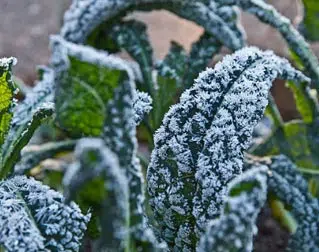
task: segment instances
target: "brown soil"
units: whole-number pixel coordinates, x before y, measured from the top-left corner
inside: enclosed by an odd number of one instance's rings
[[[284,252],[289,238],[289,233],[280,226],[274,219],[271,214],[271,210],[266,205],[259,215],[257,223],[258,229],[258,233],[254,241],[254,252]]]

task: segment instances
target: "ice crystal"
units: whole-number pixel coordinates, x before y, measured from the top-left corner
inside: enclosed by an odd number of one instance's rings
[[[177,249],[189,249],[194,247],[208,221],[219,216],[227,183],[242,171],[243,151],[249,147],[253,129],[261,118],[267,103],[268,93],[272,83],[275,78],[291,79],[297,81],[309,81],[303,74],[291,67],[288,61],[278,57],[269,51],[263,52],[253,47],[240,50],[230,56],[226,56],[214,69],[210,69],[200,74],[193,87],[182,94],[180,102],[172,107],[166,115],[161,126],[154,136],[155,147],[152,153],[151,160],[147,173],[150,202],[161,228],[162,235],[169,245]],[[189,232],[182,232],[187,225]]]

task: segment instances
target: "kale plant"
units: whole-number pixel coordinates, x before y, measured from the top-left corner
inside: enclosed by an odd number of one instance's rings
[[[267,200],[274,210],[281,211],[281,220],[291,233],[287,251],[319,251],[318,157],[319,121],[318,89],[319,85],[319,64],[306,41],[285,17],[281,16],[272,6],[261,0],[74,0],[66,13],[60,34],[52,36],[50,45],[52,54],[49,66],[39,68],[40,79],[34,89],[19,103],[14,98],[17,89],[12,79],[12,68],[16,62],[15,58],[1,59],[0,64],[1,111],[0,152],[0,250],[7,251],[226,251],[253,251],[253,237],[257,235],[256,219]],[[203,27],[204,31],[188,52],[174,41],[164,60],[154,60],[152,47],[149,41],[146,25],[139,21],[125,18],[127,14],[135,10],[146,11],[164,9]],[[246,46],[246,35],[238,20],[238,7],[256,16],[262,21],[278,30],[286,40],[298,63],[299,70],[272,52]],[[287,85],[293,92],[301,119],[285,123],[269,91],[276,78],[287,80]],[[37,128],[44,123],[50,124],[58,140],[43,143],[35,148],[28,144],[32,137],[39,135]],[[265,115],[273,121],[272,133],[258,141],[254,139],[254,130]],[[218,54],[222,46],[228,47],[233,53],[224,57],[214,68],[206,68],[212,58]],[[140,150],[137,135],[145,139],[145,134],[151,154],[148,159]],[[122,60],[115,54],[124,49],[134,61]],[[49,159],[56,162],[54,167],[42,164]]]

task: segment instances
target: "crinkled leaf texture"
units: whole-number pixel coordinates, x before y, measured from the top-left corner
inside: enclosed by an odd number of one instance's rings
[[[255,224],[257,217],[267,198],[267,174],[268,170],[267,165],[263,167],[255,168],[245,172],[230,182],[228,186],[228,192],[221,215],[218,219],[211,221],[208,225],[205,235],[201,238],[199,247],[196,251],[203,252],[213,251],[220,252],[244,251],[248,252],[253,250],[253,237],[257,232],[257,228]]]
[[[80,243],[86,229],[86,225],[90,218],[89,214],[85,216],[81,212],[78,206],[73,201],[68,205],[64,204],[64,199],[62,195],[37,181],[32,178],[28,178],[24,176],[17,176],[0,182],[0,245],[10,252],[23,251],[29,252],[46,251],[79,251]]]
[[[70,165],[64,177],[64,184],[66,188],[65,192],[68,200],[73,199],[79,190],[87,183],[97,178],[101,178],[103,182],[104,196],[102,204],[102,209],[100,213],[100,221],[101,237],[98,243],[98,251],[124,251],[128,244],[129,226],[129,208],[128,183],[124,171],[120,169],[117,156],[106,147],[102,139],[86,138],[79,140],[75,150],[75,157],[76,161]]]
[[[309,81],[304,75],[292,67],[287,60],[278,57],[269,51],[264,52],[252,47],[240,50],[230,56],[226,56],[214,69],[210,69],[200,74],[193,87],[183,93],[179,103],[173,106],[165,116],[162,125],[156,133],[154,138],[155,144],[147,174],[148,190],[150,197],[150,202],[160,227],[161,236],[168,243],[170,247],[178,250],[189,249],[194,249],[208,221],[219,216],[226,188],[229,181],[242,172],[243,153],[249,146],[253,130],[261,117],[267,104],[268,92],[275,78],[291,79],[297,81]]]
[[[34,131],[42,124],[42,122],[48,119],[53,115],[54,111],[53,97],[52,93],[53,87],[53,72],[49,69],[46,68],[42,69],[41,80],[33,90],[27,94],[25,99],[11,110],[12,115],[8,122],[10,124],[2,143],[1,150],[1,162],[0,177],[4,178],[7,174],[11,173],[15,164],[19,160],[21,150],[29,141],[33,135]],[[7,79],[10,80],[8,75]],[[3,122],[1,122],[2,126]]]
[[[194,1],[182,0],[123,0],[119,1],[115,0],[92,0],[80,1],[78,0],[73,2],[70,8],[66,13],[64,17],[64,24],[61,31],[61,35],[67,40],[77,43],[83,43],[91,32],[100,24],[104,21],[108,21],[126,14],[126,12],[136,9],[148,10],[157,9],[166,9],[182,17],[190,20],[203,27],[210,34],[216,37],[225,45],[234,50],[241,48],[245,45],[245,36],[242,30],[237,23],[237,13],[235,9],[229,6],[218,8],[214,1],[198,0]]]
[[[318,218],[319,214],[319,203],[317,198],[315,198],[309,193],[308,184],[305,178],[300,173],[296,165],[284,155],[280,155],[268,159],[256,161],[262,165],[267,165],[272,173],[268,180],[268,185],[269,191],[273,193],[285,204],[286,208],[290,211],[297,221],[298,225],[296,232],[291,237],[288,244],[288,251],[298,252],[311,251],[319,251],[319,239],[318,235],[319,231],[319,222]]]

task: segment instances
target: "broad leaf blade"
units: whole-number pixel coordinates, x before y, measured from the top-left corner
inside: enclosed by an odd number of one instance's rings
[[[223,197],[227,183],[242,171],[243,153],[249,146],[254,128],[263,115],[267,102],[269,89],[275,78],[293,79],[297,81],[309,80],[301,73],[293,69],[287,60],[278,57],[269,51],[262,52],[255,48],[247,48],[236,52],[233,56],[226,56],[222,62],[216,65],[215,69],[209,69],[200,75],[192,88],[188,90],[181,96],[180,103],[173,106],[165,116],[162,125],[155,135],[155,147],[152,153],[151,163],[148,168],[148,189],[150,196],[150,201],[161,229],[161,235],[173,249],[193,249],[208,220],[216,218],[219,214],[223,201]]]
[[[78,251],[90,215],[84,216],[76,204],[72,202],[70,205],[65,205],[64,200],[61,194],[52,190],[31,178],[29,179],[23,176],[17,176],[7,180],[0,182],[0,223],[1,229],[0,234],[0,243],[8,252],[20,251],[21,249],[32,252],[49,250],[52,251]]]
[[[208,225],[205,235],[201,238],[198,252],[215,251],[231,252],[234,251],[243,251],[248,252],[253,250],[253,237],[256,233],[257,228],[255,223],[258,215],[266,200],[267,196],[267,172],[268,170],[265,166],[252,169],[242,174],[228,184],[228,194],[225,200],[225,205],[219,218],[210,222]]]
[[[114,90],[121,82],[129,78],[133,78],[131,71],[124,61],[115,57],[111,56],[88,47],[73,44],[65,41],[57,36],[52,39],[52,48],[53,52],[52,61],[56,75],[56,89],[55,98],[57,115],[56,120],[59,126],[67,131],[73,136],[78,137],[84,135],[95,136],[99,136],[102,132],[103,125],[108,115],[106,112],[106,104],[113,96]]]

